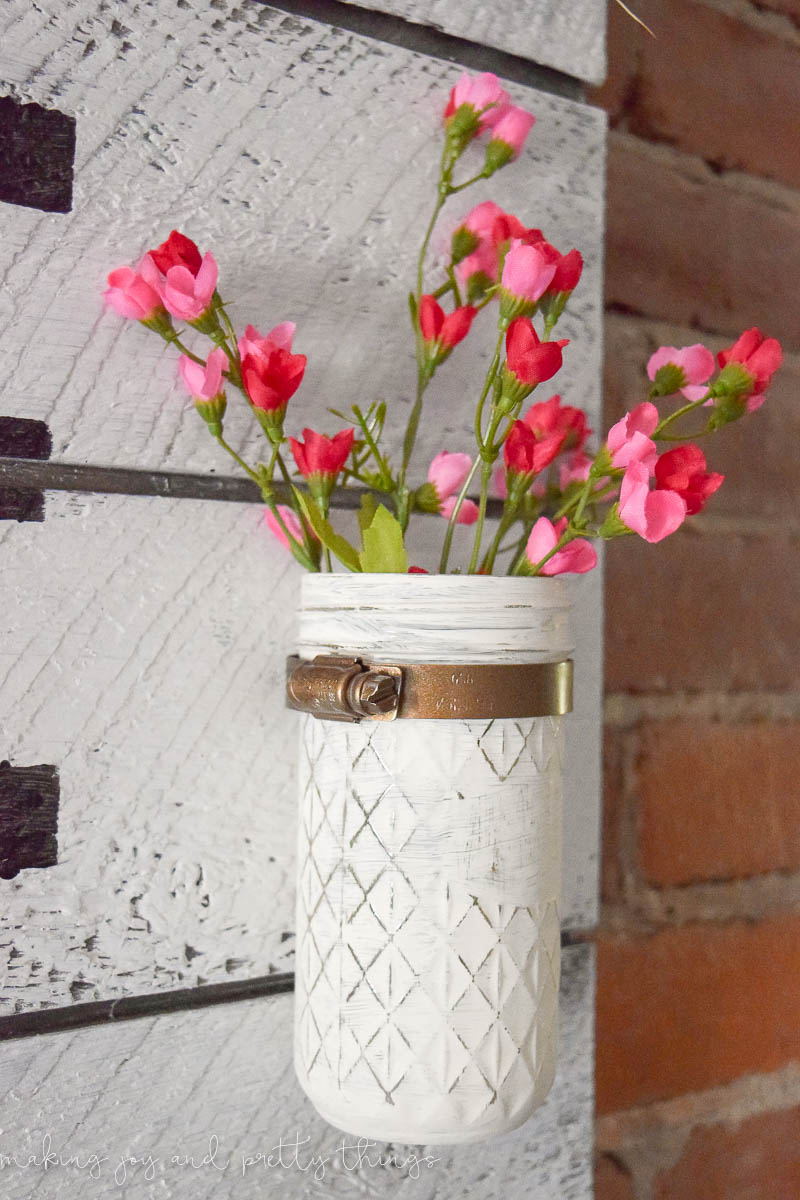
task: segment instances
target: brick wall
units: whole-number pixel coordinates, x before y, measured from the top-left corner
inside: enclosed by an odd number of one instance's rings
[[[608,217],[606,426],[643,397],[641,366],[656,345],[704,341],[715,351],[753,323],[782,340],[788,360],[762,411],[716,435],[708,448],[711,465],[728,477],[704,514],[657,548],[626,538],[608,547],[606,785],[603,916],[598,939],[597,1200],[795,1200],[800,1194],[800,678],[798,647],[800,445],[800,0],[630,0],[657,35],[654,41],[611,4],[609,82],[592,97],[608,110],[611,122]]]

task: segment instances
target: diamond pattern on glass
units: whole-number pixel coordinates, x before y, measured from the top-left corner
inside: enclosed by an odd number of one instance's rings
[[[557,889],[527,869],[526,859],[540,834],[560,850],[561,721],[557,718],[480,722],[333,723],[302,717],[296,984],[297,1068],[312,1095],[324,1095],[326,1111],[372,1114],[388,1104],[439,1130],[479,1127],[500,1110],[507,1116],[528,1111],[549,1085],[554,1067],[560,936]]]

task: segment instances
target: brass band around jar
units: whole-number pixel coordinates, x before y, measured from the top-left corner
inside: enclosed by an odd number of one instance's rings
[[[409,719],[440,719],[457,720],[518,718],[568,714],[572,709],[573,662],[570,658],[548,663],[508,664],[371,663],[359,657],[319,655],[313,659],[287,658],[287,706],[325,720],[351,721]]]

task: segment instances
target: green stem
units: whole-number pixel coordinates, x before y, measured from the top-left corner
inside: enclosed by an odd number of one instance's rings
[[[379,490],[389,491],[392,487],[391,471],[385,458],[381,453],[364,417],[357,405],[353,405],[353,409],[366,442],[375,459],[378,466],[381,478],[381,486]]]
[[[479,462],[481,461],[478,455],[473,463],[456,500],[445,534],[439,568],[439,573],[446,574],[449,555],[458,513],[467,494]]]
[[[184,345],[176,331],[172,330],[171,332],[162,334],[163,340],[169,344],[175,345],[184,355],[197,364],[205,366],[206,360],[197,355]]]
[[[461,308],[463,303],[459,287],[455,275],[454,269],[452,265],[448,265],[447,272],[450,283],[449,285],[453,292],[455,301],[457,307]]]
[[[455,185],[450,185],[449,190],[449,195],[457,194],[462,191],[480,181],[489,177],[484,169],[480,172],[462,183]]]
[[[467,573],[472,574],[476,572],[481,543],[483,534],[488,496],[488,487],[492,471],[492,462],[483,459],[481,473],[481,486],[479,502],[479,510],[473,546]]]
[[[222,434],[214,434],[215,439],[220,445],[237,463],[258,486],[262,489],[262,481],[258,475],[233,449],[225,440]]]
[[[476,411],[475,424],[475,431],[478,448],[482,450],[485,444],[482,433],[483,408],[490,389],[493,383],[499,368],[502,346],[505,335],[505,329],[500,329],[494,355],[489,366],[483,388]]]
[[[512,490],[509,495],[495,535],[492,541],[482,564],[483,573],[491,574],[497,554],[513,546],[504,547],[500,546],[502,539],[514,523],[523,492],[527,489],[528,483],[524,488]]]
[[[694,402],[691,402],[681,407],[661,421],[656,428],[652,436],[655,439],[660,437],[665,429],[681,416],[698,408],[705,404],[705,399]]]

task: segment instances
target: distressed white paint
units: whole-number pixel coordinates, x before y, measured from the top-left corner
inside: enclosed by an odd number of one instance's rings
[[[249,320],[265,330],[283,317],[297,321],[296,347],[309,355],[306,379],[291,404],[288,425],[293,434],[305,424],[336,428],[327,407],[387,398],[396,450],[416,382],[406,300],[422,229],[432,203],[441,139],[441,111],[460,67],[268,9],[255,1],[133,0],[122,9],[96,0],[11,0],[0,7],[0,75],[13,95],[76,114],[77,146],[74,211],[63,216],[6,206],[0,248],[0,354],[5,412],[47,420],[54,437],[53,457],[80,462],[225,471],[232,467],[189,407],[176,380],[175,357],[156,337],[104,310],[100,296],[109,267],[133,259],[178,224],[219,256],[222,291],[240,328]],[[580,246],[587,269],[558,333],[572,340],[558,384],[566,399],[599,416],[604,115],[595,109],[513,84],[513,99],[537,114],[537,123],[521,160],[448,205],[437,244],[471,205],[490,196],[563,247]],[[494,349],[489,310],[435,379],[414,465],[419,478],[438,449],[469,449],[477,377]],[[231,402],[226,429],[236,448],[263,454],[261,434],[243,405]],[[483,158],[478,149],[463,167],[468,173]]]
[[[284,659],[296,647],[295,610],[301,571],[263,528],[258,505],[48,493],[44,523],[0,523],[0,608],[4,615],[0,654],[0,747],[15,765],[51,762],[60,770],[59,864],[0,881],[1,1009],[3,1013],[172,988],[291,969],[294,921],[294,850],[296,823],[296,715],[283,710]],[[596,752],[599,673],[597,583],[587,576],[573,583],[578,599],[577,708],[568,721],[563,923],[570,928],[593,920],[596,889],[598,766]],[[445,524],[430,517],[419,519],[427,563]]]
[[[0,746],[14,764],[53,763],[61,775],[57,866],[0,880],[0,990],[3,1012],[117,996],[290,969],[293,941],[280,938],[293,929],[294,755],[283,705],[283,662],[292,634],[298,569],[265,529],[260,506],[156,499],[49,494],[44,523],[0,523],[0,585],[3,632],[0,647]]]
[[[300,1083],[329,1122],[364,1135],[407,1142],[468,1143],[504,1133],[526,1121],[550,1089],[555,1069],[560,936],[563,735],[560,717],[484,720],[402,720],[351,724],[319,720],[303,714],[300,738],[295,1062]],[[300,654],[361,654],[370,662],[555,662],[571,651],[568,626],[569,594],[562,580],[369,575],[332,577],[316,575],[303,578],[299,638]]]
[[[344,0],[433,27],[470,41],[498,48],[595,83],[601,82],[605,74],[606,0],[517,0],[513,3],[501,5],[487,0]]]
[[[264,1195],[290,1200],[328,1200],[336,1196],[380,1200],[587,1200],[591,1195],[592,1121],[592,949],[582,945],[563,952],[561,1058],[554,1089],[534,1118],[513,1133],[485,1144],[455,1147],[371,1146],[372,1156],[393,1151],[401,1162],[412,1152],[438,1159],[414,1178],[409,1167],[356,1165],[352,1154],[346,1171],[339,1153],[343,1135],[320,1119],[295,1081],[291,1060],[292,997],[257,1000],[31,1038],[5,1044],[0,1059],[0,1153],[41,1154],[43,1137],[50,1132],[53,1152],[107,1155],[96,1180],[73,1167],[30,1168],[0,1170],[0,1191],[19,1200],[113,1199],[122,1195],[141,1200],[245,1200]],[[313,1179],[314,1171],[254,1165],[242,1173],[242,1159],[276,1147],[281,1136],[290,1141],[308,1138],[300,1153],[303,1164],[313,1155],[329,1157],[322,1180]],[[219,1139],[218,1163],[231,1163],[226,1171],[209,1166],[183,1167],[171,1162],[172,1155],[193,1155],[200,1164],[213,1134]],[[143,1157],[154,1156],[153,1179],[145,1179],[146,1164],[129,1167],[122,1187],[113,1180],[121,1156]]]

